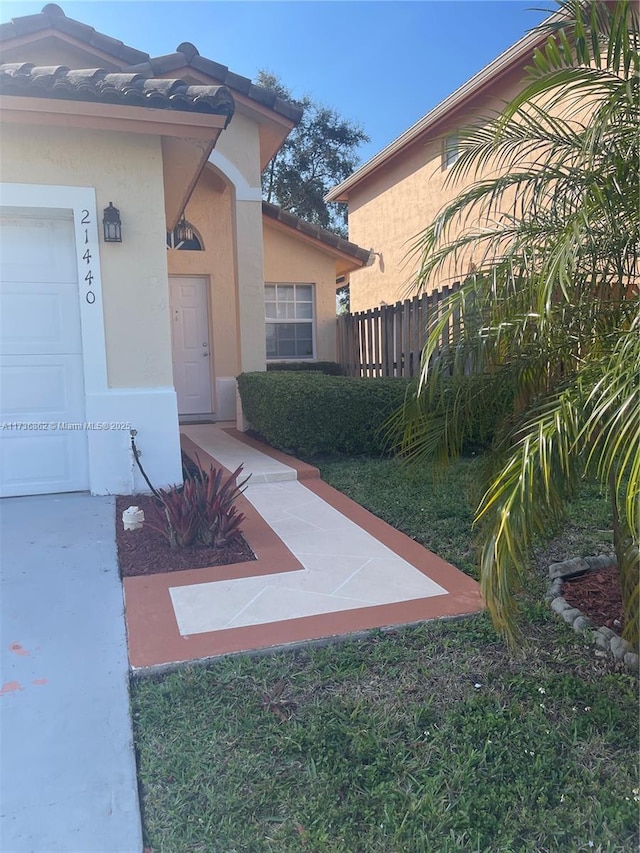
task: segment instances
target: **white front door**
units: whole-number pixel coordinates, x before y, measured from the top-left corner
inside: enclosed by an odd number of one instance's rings
[[[8,496],[86,490],[89,486],[83,367],[74,231],[71,218],[6,215],[0,217],[0,496]]]
[[[204,277],[178,276],[171,276],[169,280],[172,323],[172,343],[174,383],[177,395],[179,415],[212,413],[212,385],[208,309],[208,279]]]

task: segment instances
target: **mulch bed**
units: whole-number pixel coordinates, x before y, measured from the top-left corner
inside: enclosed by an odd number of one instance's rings
[[[579,609],[582,613],[590,618],[596,627],[605,626],[613,630],[617,633],[621,633],[624,623],[624,614],[619,575],[616,567],[593,572],[589,572],[582,576],[564,582],[562,594],[565,599],[571,606]]]
[[[129,577],[172,572],[241,563],[257,559],[244,538],[240,537],[231,545],[223,549],[196,547],[171,549],[165,536],[160,532],[151,528],[147,522],[157,525],[153,495],[117,496],[116,501],[116,535],[118,558],[122,577]],[[135,531],[125,531],[122,522],[122,512],[132,505],[139,506],[144,512],[146,521],[142,529]],[[192,474],[197,472],[196,465],[183,453],[183,465]]]

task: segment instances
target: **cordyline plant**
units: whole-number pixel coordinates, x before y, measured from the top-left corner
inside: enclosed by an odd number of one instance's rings
[[[249,477],[238,483],[238,479],[243,469],[242,464],[224,480],[224,469],[211,466],[207,471],[197,458],[196,464],[197,470],[192,474],[186,471],[183,486],[157,490],[156,495],[161,504],[155,504],[156,522],[148,525],[166,535],[172,549],[197,545],[205,547],[223,548],[242,535],[241,525],[245,517],[235,506],[235,502],[242,493]]]
[[[639,586],[640,417],[640,324],[638,294],[638,257],[640,229],[638,9],[626,0],[613,3],[572,1],[559,4],[559,14],[543,25],[550,30],[545,46],[535,52],[524,90],[498,115],[467,131],[451,177],[467,185],[416,240],[413,250],[419,261],[418,288],[425,288],[447,269],[465,282],[430,323],[418,393],[391,425],[399,451],[411,459],[456,457],[477,418],[497,400],[504,400],[492,453],[492,475],[475,515],[481,543],[480,587],[495,623],[511,640],[516,636],[517,592],[524,586],[533,534],[547,535],[559,521],[582,476],[593,471],[610,497],[614,538],[626,616],[625,637],[638,646]],[[450,320],[462,317],[460,336],[446,341]]]

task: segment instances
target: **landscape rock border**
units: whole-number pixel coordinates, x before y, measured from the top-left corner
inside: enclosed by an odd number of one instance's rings
[[[602,554],[598,556],[582,558],[578,557],[551,564],[548,569],[549,577],[549,586],[545,598],[550,604],[551,609],[578,633],[585,635],[591,634],[592,642],[601,650],[612,654],[615,660],[623,662],[627,669],[637,674],[639,667],[639,657],[628,642],[609,628],[604,626],[595,628],[592,621],[578,609],[570,605],[562,595],[565,580],[578,577],[586,573],[614,567],[618,564],[614,554]]]

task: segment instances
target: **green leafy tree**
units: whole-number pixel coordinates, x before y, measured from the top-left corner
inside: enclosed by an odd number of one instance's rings
[[[517,594],[525,582],[533,536],[546,535],[562,519],[565,507],[585,473],[597,473],[611,500],[613,530],[627,616],[626,637],[638,645],[640,450],[640,325],[638,295],[638,252],[640,239],[638,7],[626,0],[614,3],[569,1],[561,3],[543,47],[535,52],[524,90],[497,116],[468,130],[451,176],[465,186],[416,240],[414,248],[419,264],[418,286],[425,287],[447,271],[466,280],[430,325],[418,394],[393,424],[400,432],[399,449],[412,459],[456,457],[476,422],[502,399],[492,455],[492,475],[475,514],[481,542],[481,589],[495,623],[512,639],[516,636]],[[460,313],[463,325],[460,335],[437,357],[449,319]]]
[[[348,283],[337,288],[336,295],[336,312],[338,315],[349,314],[350,310],[350,288]]]
[[[370,140],[360,126],[340,116],[335,110],[317,103],[307,96],[299,100],[293,98],[289,89],[272,73],[260,70],[256,83],[275,91],[283,98],[293,101],[303,108],[301,122],[291,132],[263,173],[262,179],[263,195],[266,201],[276,204],[312,223],[346,237],[346,204],[326,203],[322,200],[331,187],[345,179],[358,165],[357,147]]]

